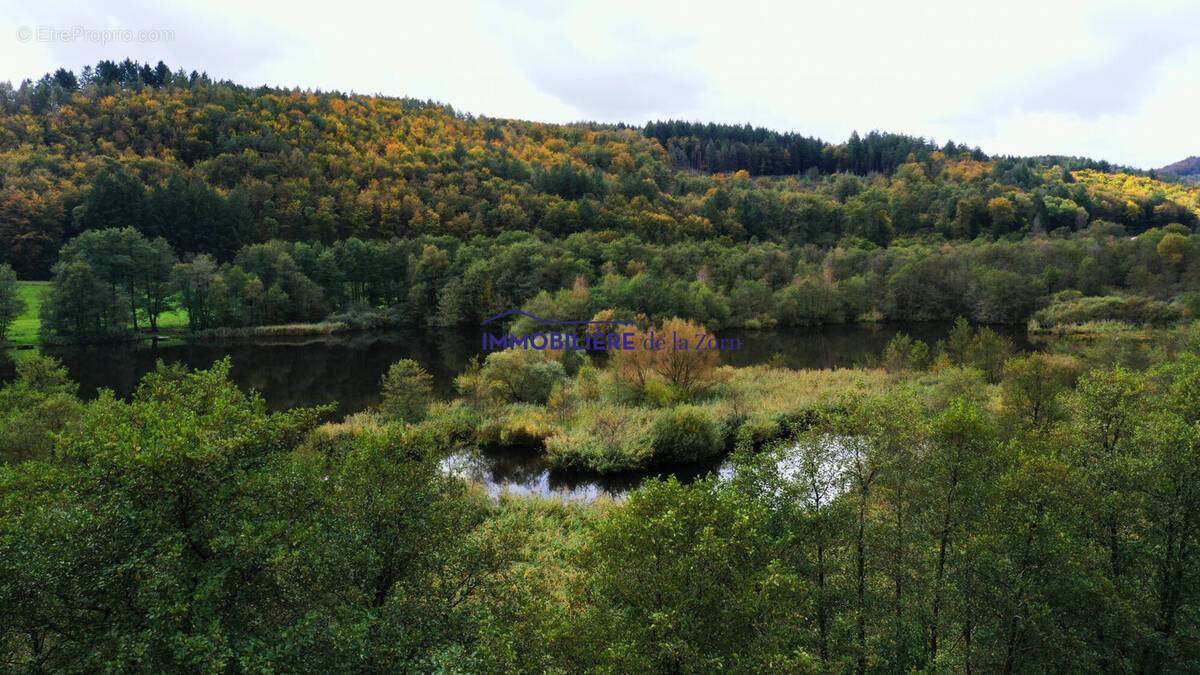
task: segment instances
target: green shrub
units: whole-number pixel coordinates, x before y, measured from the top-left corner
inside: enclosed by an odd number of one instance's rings
[[[563,382],[566,378],[565,370],[560,362],[546,360],[525,365],[523,377],[518,396],[520,400],[543,404],[547,402],[555,384]]]
[[[904,333],[897,333],[888,344],[885,349],[883,355],[884,366],[890,372],[899,372],[909,370],[923,370],[929,365],[930,353],[929,347],[925,342],[913,339]]]
[[[700,407],[686,405],[662,411],[654,420],[651,431],[652,443],[657,459],[667,461],[690,462],[710,457],[718,453],[723,447],[721,430],[713,416]]]
[[[1006,362],[1004,380],[1002,386],[1004,410],[1022,422],[1034,427],[1046,425],[1060,416],[1062,407],[1060,395],[1074,386],[1081,373],[1081,367],[1077,360],[1069,356],[1054,354],[1037,353],[1026,357],[1012,358]]]
[[[544,404],[548,399],[555,383],[566,381],[566,373],[561,363],[545,359],[541,352],[518,349],[510,349],[489,354],[478,374],[475,386],[483,390],[488,398],[497,402],[520,402]]]
[[[953,401],[960,398],[975,404],[983,405],[987,400],[989,392],[985,373],[980,368],[965,366],[951,366],[941,370],[930,394],[930,407],[935,410],[940,410],[946,407]]]
[[[561,362],[568,377],[573,377],[584,367],[590,365],[590,358],[585,351],[573,349],[563,351]]]
[[[75,395],[79,385],[70,380],[66,369],[56,359],[36,355],[16,363],[16,377],[0,388],[0,465],[47,457],[51,454],[55,440],[55,433],[74,424],[83,414],[83,405]]]
[[[748,437],[754,446],[759,446],[780,436],[784,432],[782,416],[776,412],[756,411],[750,415],[738,428],[739,439]]]
[[[426,416],[420,426],[432,429],[436,435],[448,439],[453,442],[474,441],[476,430],[482,423],[480,414],[472,407],[461,401],[454,401],[450,403],[436,401],[429,406]]]
[[[678,399],[678,393],[670,384],[657,380],[648,380],[642,394],[643,401],[653,407],[664,408],[672,406]]]
[[[403,359],[392,364],[388,371],[382,378],[382,400],[379,406],[380,412],[393,419],[410,422],[420,421],[426,414],[432,394],[432,377],[415,360]]]
[[[575,377],[576,385],[576,390],[580,398],[586,401],[594,400],[598,397],[600,392],[599,381],[599,370],[592,365],[586,365],[581,368]]]
[[[979,368],[992,383],[998,381],[1002,373],[1004,363],[1013,353],[1012,340],[986,327],[975,329],[964,319],[960,317],[946,339],[937,342],[937,351],[941,360],[955,366]]]

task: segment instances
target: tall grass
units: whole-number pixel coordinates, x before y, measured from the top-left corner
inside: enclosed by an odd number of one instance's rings
[[[231,328],[227,327],[209,329],[197,332],[193,335],[199,339],[215,340],[245,338],[297,337],[306,336],[326,336],[351,330],[347,324],[340,322],[321,322],[317,323],[301,323]]]
[[[487,408],[476,432],[479,442],[494,445],[544,445],[547,461],[556,468],[611,472],[639,469],[676,458],[675,448],[656,447],[655,421],[663,408],[633,404],[619,396],[609,372],[601,384],[603,394],[593,400],[582,400],[568,387],[568,405],[556,410],[532,404],[509,404]],[[757,444],[781,437],[791,422],[804,421],[815,408],[831,405],[840,395],[869,392],[883,387],[892,379],[882,370],[787,370],[763,365],[743,368],[723,367],[719,373],[721,382],[707,397],[690,402],[694,415],[706,416],[718,429],[722,441],[716,452],[731,448],[740,430]]]

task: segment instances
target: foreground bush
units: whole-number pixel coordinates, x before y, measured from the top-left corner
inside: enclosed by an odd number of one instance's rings
[[[499,599],[510,585],[495,586],[490,582],[509,548],[491,546],[488,534],[476,530],[488,507],[462,482],[441,473],[438,463],[447,440],[431,428],[365,426],[350,433],[326,435],[315,448],[304,443],[324,410],[268,412],[261,398],[246,395],[228,380],[228,359],[203,372],[164,369],[147,376],[129,403],[104,395],[87,406],[82,424],[64,430],[53,459],[0,468],[0,657],[6,665],[28,672],[270,672],[364,672],[429,671],[454,658],[454,641],[476,632],[478,594]]]
[[[794,572],[772,560],[773,551],[766,533],[758,526],[769,518],[760,503],[707,481],[688,486],[672,481],[652,481],[632,495],[628,503],[600,521],[583,552],[582,564],[590,573],[580,581],[595,604],[577,620],[582,638],[604,672],[816,672],[810,658],[794,641],[803,618],[784,609],[803,600],[803,583]]]
[[[1200,548],[1200,357],[1195,344],[1140,371],[1117,366],[1087,370],[1066,356],[1012,358],[1000,386],[986,385],[979,371],[958,368],[897,379],[875,371],[734,371],[719,397],[667,412],[594,399],[567,412],[525,403],[501,408],[512,428],[541,419],[581,458],[588,443],[623,460],[648,461],[656,421],[702,413],[720,421],[739,419],[739,447],[747,450],[758,420],[776,418],[792,433],[761,451],[736,453],[733,473],[693,482],[650,480],[622,500],[583,505],[485,494],[448,475],[441,461],[488,417],[464,402],[437,403],[419,425],[388,423],[373,411],[311,431],[322,411],[273,412],[229,383],[227,360],[206,372],[160,367],[127,402],[105,395],[81,406],[81,421],[53,435],[53,457],[0,466],[0,662],[14,672],[567,672],[638,673],[969,672],[1199,672]],[[68,395],[60,370],[47,363],[21,375],[17,393]]]
[[[16,367],[16,378],[0,388],[0,464],[47,457],[53,449],[55,433],[79,421],[83,406],[75,395],[79,386],[69,379],[67,371],[60,362],[52,358],[37,355],[19,361]]]
[[[720,452],[723,447],[721,431],[717,422],[709,412],[696,406],[680,406],[660,412],[654,421],[651,433],[656,458],[663,461],[690,462],[708,458]]]

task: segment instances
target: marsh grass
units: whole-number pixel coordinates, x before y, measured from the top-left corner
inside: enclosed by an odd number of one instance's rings
[[[600,378],[601,395],[592,401],[569,395],[577,383],[569,384],[567,398],[573,403],[558,412],[539,405],[520,403],[495,406],[481,412],[483,418],[476,433],[480,443],[501,446],[544,446],[547,461],[555,468],[608,472],[635,470],[672,460],[673,448],[655,447],[654,424],[660,412],[671,408],[635,404],[623,395],[610,372]],[[792,423],[804,421],[815,409],[835,404],[838,397],[877,391],[895,380],[882,369],[793,370],[762,365],[743,368],[721,367],[721,385],[704,397],[688,404],[700,415],[707,416],[720,432],[721,442],[716,454],[731,448],[740,431],[757,445],[781,437]]]
[[[1147,336],[1153,330],[1141,327],[1126,321],[1109,319],[1107,320],[1093,320],[1076,323],[1059,324],[1051,326],[1031,325],[1028,331],[1034,335],[1053,335],[1083,337],[1107,335],[1121,335],[1127,337]]]
[[[480,441],[486,444],[505,446],[539,446],[555,431],[551,418],[554,415],[543,406],[533,404],[517,403],[497,410],[496,414],[487,416],[479,425],[477,433]]]
[[[378,429],[386,425],[386,420],[374,410],[368,410],[346,416],[342,421],[328,422],[318,427],[316,432],[330,438],[345,436],[353,436]]]
[[[308,336],[326,336],[351,330],[350,325],[340,322],[320,322],[318,323],[302,323],[232,328],[218,328],[199,331],[193,335],[199,339],[215,340],[245,338],[297,337]]]

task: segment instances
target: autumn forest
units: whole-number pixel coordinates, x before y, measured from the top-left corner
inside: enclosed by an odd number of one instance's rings
[[[0,663],[15,672],[1051,672],[1186,673],[1200,668],[1200,188],[1185,177],[1074,156],[997,156],[958,142],[866,130],[835,141],[752,126],[676,120],[556,124],[468,115],[443,102],[236,84],[172,65],[123,59],[0,86],[0,341],[9,340],[0,387]],[[767,335],[780,342],[833,327],[896,330],[883,347],[849,368],[791,368],[782,354],[735,366],[716,350],[503,350],[472,355],[440,394],[427,361],[404,357],[360,385],[379,401],[345,415],[327,403],[284,410],[235,381],[239,363],[226,357],[196,370],[161,358],[130,394],[83,391],[55,349],[157,349],[158,343],[234,344],[282,338],[334,343],[348,336],[459,330],[475,338],[484,320],[513,309],[550,320],[628,322],[631,335]],[[584,500],[495,490],[454,471],[451,460],[522,456],[552,476],[629,477],[629,489]],[[538,330],[531,317],[515,314],[492,327],[519,336]],[[916,339],[914,325],[944,326],[937,339]]]

